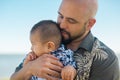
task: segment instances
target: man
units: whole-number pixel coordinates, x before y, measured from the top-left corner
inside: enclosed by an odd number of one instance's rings
[[[92,35],[91,30],[96,21],[95,17],[97,10],[98,7],[97,0],[62,0],[58,13],[59,14],[58,18],[58,22],[60,26],[62,35],[63,37],[63,42],[66,46],[66,48],[69,48],[73,50],[74,52],[74,57],[77,63],[77,74],[75,78],[77,80],[119,80],[119,69],[118,60],[116,56],[112,50],[105,45]],[[47,55],[47,54],[40,57],[34,61],[29,62],[26,66],[22,68],[17,70],[11,77],[11,80],[28,80],[33,75],[40,77],[46,78],[48,80],[58,80],[57,76],[58,77],[60,77],[60,72],[62,68],[62,64],[58,61],[58,59],[51,55]]]
[[[77,79],[82,80],[118,80],[119,78],[119,73],[118,60],[113,51],[110,49],[91,34],[91,29],[95,23],[96,22],[95,17],[97,10],[98,7],[97,0],[63,0],[59,10],[58,13],[59,13],[58,22],[60,25],[61,31],[63,38],[63,43],[66,44],[67,48],[68,48],[72,49],[75,53],[74,52],[74,56],[77,62],[78,68],[78,72]]]

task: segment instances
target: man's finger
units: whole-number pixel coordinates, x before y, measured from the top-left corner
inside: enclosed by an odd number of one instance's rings
[[[59,77],[61,76],[59,72],[52,70],[48,69],[47,71],[47,75],[48,74],[51,76],[53,76],[57,78],[61,78]]]
[[[51,60],[51,63],[58,66],[63,67],[63,64],[58,60]]]
[[[62,68],[61,66],[63,65],[61,65],[49,64],[49,68],[52,70],[54,70],[58,72],[61,72]]]

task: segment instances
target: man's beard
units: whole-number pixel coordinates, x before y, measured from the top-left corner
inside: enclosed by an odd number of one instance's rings
[[[66,40],[62,34],[62,44],[66,44],[65,45],[70,43],[72,40],[70,33],[66,31],[63,29],[61,29],[61,34],[63,32],[67,34],[68,38]]]
[[[62,42],[65,46],[66,45],[79,38],[83,38],[81,37],[85,34],[86,30],[86,28],[85,26],[80,34],[73,37],[72,37],[70,33],[64,30],[60,30],[64,32],[68,35],[68,38],[66,39],[64,39],[63,35],[62,38]]]
[[[67,39],[66,40],[62,38],[62,42],[65,46],[66,45],[72,42],[72,39],[71,38]]]

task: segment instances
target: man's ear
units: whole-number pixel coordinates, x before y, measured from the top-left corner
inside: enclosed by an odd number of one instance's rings
[[[96,22],[96,19],[95,18],[91,18],[88,23],[88,29],[91,30],[91,29]]]
[[[55,50],[55,43],[51,41],[50,41],[48,42],[47,43],[47,49],[49,52],[53,52],[51,51]]]

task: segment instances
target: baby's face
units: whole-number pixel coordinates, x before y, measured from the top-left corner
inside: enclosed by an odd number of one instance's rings
[[[40,41],[40,35],[36,32],[30,35],[30,40],[32,45],[31,49],[38,57],[42,55],[43,54],[47,53],[46,48],[48,47]]]

